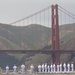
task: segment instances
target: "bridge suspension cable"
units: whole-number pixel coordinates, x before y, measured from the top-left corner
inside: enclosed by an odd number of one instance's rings
[[[30,15],[24,18],[20,19],[14,22],[10,23],[10,25],[13,25],[17,23],[23,21],[23,24],[24,24],[25,20],[32,18],[32,21],[36,15],[38,20],[38,16],[40,16],[39,19],[41,17],[42,18],[42,17],[44,18],[43,20],[45,20],[45,15],[46,14],[45,11],[50,10],[51,6],[48,6],[47,8],[45,8],[33,14]],[[40,23],[43,23],[40,21]],[[41,14],[43,14],[43,16]],[[41,18],[40,20],[42,20]],[[37,16],[37,15],[39,15]],[[49,12],[49,11],[48,11]],[[45,22],[45,21],[44,22]]]
[[[75,17],[75,15],[62,7],[59,5],[58,4],[59,8],[60,8],[69,14]]]
[[[64,45],[63,44],[63,43],[70,43],[67,41],[73,40],[71,39],[75,38],[75,31],[74,33],[75,29],[75,15],[68,11],[62,7],[58,5],[59,6],[58,10],[59,8],[59,23],[60,27],[59,25],[60,33],[60,44]],[[69,49],[67,44],[65,45],[67,46],[64,46],[65,49]],[[73,45],[73,41],[71,44]]]

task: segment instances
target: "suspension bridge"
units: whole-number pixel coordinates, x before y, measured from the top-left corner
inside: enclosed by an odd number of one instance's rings
[[[39,32],[40,33],[38,26],[39,25],[40,25],[47,28],[51,29],[52,30],[48,33],[49,39],[50,37],[49,41],[43,34],[44,39],[43,37],[43,41],[45,38],[47,41],[42,47],[47,45],[51,45],[51,49],[48,49],[44,50],[46,49],[41,50],[43,49],[39,50],[41,49],[36,50],[38,49],[34,50],[25,50],[27,49],[23,50],[0,50],[0,53],[36,53],[36,54],[38,53],[51,54],[53,59],[53,63],[57,64],[58,63],[60,62],[60,54],[67,53],[74,53],[75,51],[74,49],[65,50],[61,48],[61,44],[62,46],[64,42],[65,44],[65,40],[68,41],[71,39],[75,38],[75,32],[74,34],[75,29],[74,31],[75,23],[75,15],[68,11],[62,7],[56,4],[57,5],[52,5],[46,8],[26,17],[11,23],[8,25],[19,27],[23,27],[27,26],[25,27],[29,26],[30,27],[31,25],[35,25],[35,30],[36,36],[34,36],[34,39],[32,38],[33,41],[31,42],[35,41],[33,42],[38,43],[34,40],[37,40],[38,36],[40,36],[40,34],[38,34],[37,33],[38,30]],[[33,36],[34,32],[30,32],[33,34],[28,33],[30,34],[26,34],[29,35]],[[41,32],[45,29],[43,27],[43,30]],[[70,25],[71,23],[72,25],[72,26]],[[21,34],[22,33],[18,34],[21,35]],[[67,38],[65,37],[68,36]],[[50,34],[51,32],[51,36]],[[69,27],[66,27],[67,26]]]

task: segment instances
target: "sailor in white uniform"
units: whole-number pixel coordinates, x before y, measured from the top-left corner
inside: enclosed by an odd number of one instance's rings
[[[61,62],[59,66],[60,70],[60,74],[62,71],[62,64]]]
[[[17,70],[17,66],[15,65],[13,66],[14,74],[16,74]]]
[[[70,63],[68,63],[67,66],[67,72],[70,72]]]
[[[42,70],[42,66],[40,65],[38,65],[38,71],[40,74]]]
[[[45,66],[45,73],[47,73],[47,64],[46,62],[44,68]]]
[[[9,66],[6,66],[6,74],[10,73],[9,72]]]
[[[57,65],[57,73],[59,73],[60,69],[60,65],[58,63]]]
[[[64,72],[66,72],[66,63],[63,64]]]
[[[21,66],[21,70],[22,74],[25,73],[25,65],[23,63]]]
[[[53,71],[55,74],[56,70],[56,66],[57,65],[53,64]]]
[[[30,67],[30,72],[33,73],[34,73],[34,67],[32,63]]]
[[[45,67],[43,63],[42,66],[42,73],[44,73]]]
[[[74,72],[74,65],[72,61],[71,66],[71,72]]]
[[[52,62],[50,66],[51,70],[51,73],[53,73],[53,66]]]
[[[48,67],[48,73],[50,73],[50,66],[48,64],[47,69]]]

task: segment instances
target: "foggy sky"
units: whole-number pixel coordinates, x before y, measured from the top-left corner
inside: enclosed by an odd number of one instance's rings
[[[58,4],[69,11],[74,14],[75,12],[75,0],[0,0],[0,23],[7,23],[8,24],[15,21],[16,20],[18,20],[32,14],[42,9],[52,5],[53,4]]]

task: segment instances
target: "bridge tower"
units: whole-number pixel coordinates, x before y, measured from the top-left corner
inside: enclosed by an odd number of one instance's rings
[[[59,27],[58,14],[58,5],[56,4],[57,5],[52,5],[51,9],[52,11],[52,18],[51,16],[52,20],[52,49],[53,51],[60,50],[60,46],[59,37]],[[58,52],[53,52],[52,55],[53,63],[57,64],[60,63],[60,53]]]

